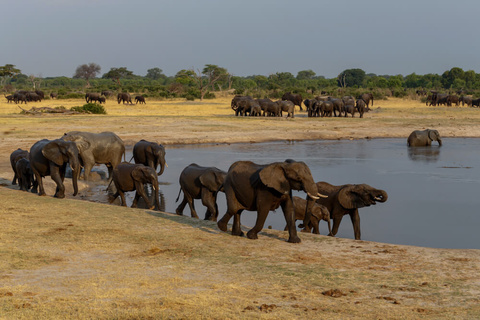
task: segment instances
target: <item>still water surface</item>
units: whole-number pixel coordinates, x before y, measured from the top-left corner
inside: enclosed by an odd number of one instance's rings
[[[175,203],[179,189],[178,178],[184,167],[191,163],[196,163],[202,166],[214,166],[226,171],[232,163],[238,160],[249,160],[261,164],[292,159],[305,162],[310,168],[315,181],[326,181],[335,185],[365,183],[388,192],[388,202],[360,209],[362,240],[442,248],[471,248],[480,249],[480,168],[479,163],[480,139],[443,139],[443,146],[407,148],[405,139],[383,139],[344,141],[309,141],[290,143],[282,142],[250,144],[166,146],[166,156],[168,167],[159,180],[166,212],[174,212],[179,203]],[[270,213],[264,226],[282,230],[286,224],[280,208]],[[353,227],[347,215],[342,221],[336,237],[353,238]],[[253,227],[257,213],[244,211],[241,218],[242,224]],[[220,218],[226,212],[225,194],[219,193],[218,200]],[[204,217],[205,209],[199,200],[195,200],[195,205],[200,218]],[[320,227],[321,234],[328,234],[326,222],[321,222]],[[183,214],[190,216],[190,211],[187,205]],[[294,192],[304,198],[304,193]]]

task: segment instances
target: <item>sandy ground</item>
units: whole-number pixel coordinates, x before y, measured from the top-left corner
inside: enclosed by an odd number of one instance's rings
[[[204,278],[203,271],[176,261],[177,256],[170,257],[172,263],[179,263],[190,272],[185,290],[193,292],[216,288],[208,291],[214,301],[227,294],[236,302],[223,304],[221,308],[240,308],[237,314],[225,313],[223,318],[274,318],[318,317],[328,314],[330,318],[477,318],[480,314],[479,306],[480,286],[480,250],[449,250],[391,245],[371,242],[304,235],[301,245],[293,245],[278,241],[286,236],[278,231],[266,230],[257,241],[236,241],[233,237],[221,238],[233,251],[246,260],[239,265],[247,271],[249,258],[261,264],[271,258],[278,268],[317,267],[322,269],[322,279],[317,279],[311,286],[299,281],[298,287],[283,283],[282,294],[274,292],[280,288],[268,285],[273,280],[263,275],[249,281],[227,273],[223,263],[215,274],[215,281],[229,277],[231,282],[220,290]],[[61,137],[64,131],[79,130],[96,132],[115,131],[129,147],[142,138],[167,144],[259,142],[278,140],[406,138],[413,129],[435,128],[445,137],[480,137],[480,110],[466,107],[426,107],[418,101],[395,99],[376,101],[371,111],[362,118],[307,118],[304,112],[297,112],[295,119],[234,117],[229,105],[231,96],[204,102],[168,101],[147,101],[147,106],[121,105],[109,101],[106,106],[108,115],[19,115],[16,105],[0,104],[0,177],[3,186],[12,189],[9,182],[13,176],[8,159],[11,152],[19,147],[28,150],[33,143],[43,138],[53,139]],[[131,260],[131,248],[116,247],[112,252],[98,244],[93,251],[83,252],[81,257],[75,253],[78,248],[66,248],[62,260],[58,263],[69,276],[78,272],[78,262],[87,269],[74,277],[89,279],[93,277],[107,283],[120,272],[128,279],[138,277],[133,271],[139,262]],[[31,292],[35,288],[35,295],[42,296],[42,286],[49,286],[48,280],[32,269],[2,278],[4,285],[14,288],[16,280],[22,283],[21,292]],[[206,246],[223,234],[207,222],[199,222],[198,232],[183,224],[182,230]],[[77,290],[75,299],[87,304],[104,291],[99,286],[94,293],[84,285],[63,284],[55,280],[55,285],[71,292]],[[116,273],[95,275],[102,267],[102,256],[108,261],[119,260],[125,262],[125,269]],[[154,275],[152,259],[142,263],[148,281],[164,281]],[[41,106],[70,106],[83,104],[81,100],[61,101],[43,101]],[[10,211],[23,210],[27,203],[9,203]],[[138,216],[139,221],[144,221],[151,228],[160,221]],[[41,213],[35,212],[23,214],[29,219],[41,219]],[[280,313],[278,306],[288,305],[296,312]],[[14,289],[2,290],[0,286],[0,296],[9,294],[16,295]],[[173,317],[189,318],[189,313],[178,312]],[[53,194],[54,185],[50,181],[46,194]],[[130,222],[133,232],[140,232],[136,222]],[[4,197],[15,197],[9,191],[1,191]],[[342,285],[335,286],[328,281],[330,277]],[[74,226],[81,225],[82,210]],[[295,289],[295,298],[285,293]],[[161,275],[166,278],[175,277],[167,272]],[[67,183],[67,194],[71,194],[71,184]],[[294,276],[285,270],[285,279]],[[93,196],[83,192],[79,198]],[[175,216],[162,214],[168,220]],[[175,285],[184,284],[176,278]],[[106,286],[110,293],[116,289]],[[144,237],[154,243],[150,235]],[[84,192],[87,185],[81,181]],[[159,249],[153,246],[145,251]],[[182,248],[188,253],[193,249]],[[122,260],[124,254],[130,259]],[[49,223],[41,220],[40,225]]]

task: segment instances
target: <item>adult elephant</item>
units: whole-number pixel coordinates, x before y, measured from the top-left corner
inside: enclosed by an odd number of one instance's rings
[[[365,93],[361,95],[360,95],[359,99],[361,99],[365,101],[367,108],[369,107],[370,101],[372,102],[372,106],[373,108],[374,98],[372,93]]]
[[[236,95],[233,99],[232,97],[231,106],[232,110],[236,111],[235,112],[235,115],[238,115],[237,108],[238,110],[239,103],[241,100],[248,99],[254,99],[250,96],[246,96]],[[239,114],[242,115],[244,114]]]
[[[280,116],[280,106],[270,99],[266,98],[262,99],[256,99],[257,103],[258,102],[263,113],[262,115],[265,116]]]
[[[344,215],[349,215],[353,225],[355,240],[361,240],[360,223],[360,219],[358,209],[368,206],[374,205],[378,202],[386,202],[388,198],[387,191],[376,189],[366,184],[349,184],[337,186],[332,185],[326,182],[317,182],[318,193],[319,192],[328,196],[327,198],[321,198],[317,200],[317,203],[323,205],[329,210],[331,219],[333,219],[333,229],[329,235],[335,236],[338,230],[341,221]]]
[[[133,158],[136,164],[142,164],[148,166],[152,168],[156,171],[158,166],[160,166],[158,176],[162,175],[166,167],[168,167],[165,158],[165,154],[166,154],[164,146],[155,142],[145,141],[147,140],[142,139],[134,145],[133,150]]]
[[[360,114],[360,118],[363,118],[363,114],[364,114],[367,108],[366,102],[362,99],[358,99],[356,100],[356,104],[355,106],[357,110]]]
[[[218,191],[223,191],[222,187],[227,173],[215,167],[203,167],[193,163],[183,169],[179,177],[180,189],[176,202],[178,202],[181,192],[183,191],[184,196],[182,201],[176,209],[176,214],[183,215],[183,210],[188,202],[192,218],[199,218],[194,207],[194,199],[201,199],[202,203],[207,209],[205,216],[205,220],[217,221],[218,215],[218,207],[216,201]]]
[[[319,224],[321,220],[328,222],[328,229],[330,234],[331,232],[330,213],[326,207],[317,203],[315,203],[312,208],[311,213],[311,219],[309,224],[309,228],[311,228],[314,234],[320,234],[319,228]],[[305,213],[307,205],[307,200],[304,199],[297,196],[294,196],[293,198],[295,214],[295,221],[299,220],[303,221],[305,217]],[[300,224],[299,227],[304,229],[301,231],[306,230],[303,224]]]
[[[101,103],[102,102],[100,93],[93,93],[95,92],[89,93],[87,92],[85,95],[85,97],[86,103],[97,102]]]
[[[10,156],[10,162],[12,169],[14,173],[14,176],[12,180],[12,185],[16,185],[19,175],[16,170],[16,164],[20,159],[24,158],[28,159],[29,155],[29,151],[19,148],[18,149],[12,152]]]
[[[294,118],[294,116],[295,106],[293,102],[285,100],[279,100],[275,103],[279,106],[280,112],[280,116],[283,116],[282,112],[286,112],[287,114],[287,118],[289,117]]]
[[[118,93],[117,96],[117,101],[119,105],[121,101],[123,104],[127,103],[132,104],[132,102],[131,95],[128,93]]]
[[[473,100],[471,96],[463,96],[463,95],[459,98],[459,102],[461,102],[463,107],[466,103],[467,105],[468,106],[472,106],[472,100]]]
[[[247,116],[247,114],[251,116],[259,115],[260,112],[261,114],[261,108],[258,102],[254,99],[250,99],[246,98],[248,99],[243,99],[239,101],[238,100],[236,114],[234,115],[242,115]]]
[[[18,183],[21,191],[27,191],[33,186],[34,180],[34,175],[32,170],[30,164],[29,160],[26,158],[21,158],[16,162],[15,169],[16,173],[18,176]]]
[[[31,147],[29,155],[30,165],[36,180],[32,189],[32,193],[37,193],[41,196],[45,195],[42,177],[50,176],[57,186],[54,197],[61,198],[65,198],[65,187],[63,183],[65,177],[66,165],[69,164],[72,170],[72,180],[74,192],[73,195],[76,196],[78,192],[78,186],[77,182],[80,174],[80,169],[79,152],[76,143],[60,139],[52,140],[43,139],[37,142]],[[39,191],[36,190],[38,186]]]
[[[302,100],[303,102],[302,95],[289,92],[283,94],[281,99],[290,101],[294,103],[294,105],[298,105],[299,106],[301,111],[303,110],[302,107]]]
[[[314,200],[319,199],[319,194],[308,166],[304,163],[291,160],[283,162],[277,162],[269,164],[261,165],[248,161],[237,161],[231,165],[225,178],[224,187],[227,203],[227,212],[217,223],[220,230],[226,232],[229,220],[234,216],[232,235],[243,235],[240,225],[240,216],[243,210],[257,211],[256,225],[246,234],[249,239],[258,239],[257,235],[262,229],[269,212],[281,206],[285,217],[289,234],[288,242],[297,243],[301,241],[297,234],[294,218],[294,208],[292,194],[292,190],[301,190],[307,193],[308,197],[307,206],[307,212],[303,223],[308,226],[311,216],[311,208],[314,204]]]
[[[452,106],[454,103],[457,106],[459,106],[460,102],[460,100],[458,96],[456,95],[447,95],[447,106]]]
[[[125,147],[123,142],[114,132],[108,132],[96,133],[76,131],[70,131],[72,132],[65,133],[62,139],[66,141],[71,141],[76,143],[79,151],[81,163],[84,169],[85,180],[89,180],[91,169],[96,164],[104,164],[107,166],[109,174],[109,179],[111,182],[113,169],[120,163],[125,152]]]
[[[442,145],[442,141],[439,133],[437,130],[427,129],[422,131],[420,130],[416,130],[412,132],[409,136],[407,140],[407,145],[411,147],[424,146],[431,146],[432,141],[437,141],[440,147]]]
[[[338,110],[338,115],[339,117],[342,116],[342,112],[344,112],[344,109],[345,105],[343,100],[341,99],[329,97],[328,100],[328,101],[332,102],[333,106],[333,113],[335,117],[337,117],[337,113],[336,113]]]
[[[135,96],[136,105],[138,103],[142,104],[146,104],[145,99],[146,98],[142,95],[139,95]]]
[[[122,205],[126,207],[125,192],[136,191],[134,199],[131,207],[133,208],[137,207],[137,202],[141,196],[149,209],[153,209],[160,210],[159,195],[159,189],[157,175],[154,169],[151,168],[142,164],[132,164],[124,162],[117,165],[113,171],[113,180],[117,191],[109,200],[110,204],[119,196],[121,197]],[[151,204],[145,191],[145,184],[151,184],[154,191],[155,203],[154,205]]]

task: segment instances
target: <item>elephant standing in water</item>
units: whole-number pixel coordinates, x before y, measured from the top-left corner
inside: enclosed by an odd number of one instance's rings
[[[350,215],[354,230],[354,235],[356,240],[360,240],[361,235],[360,230],[360,219],[358,209],[364,207],[377,204],[375,202],[386,202],[388,198],[386,191],[374,188],[366,184],[357,184],[359,185],[350,184],[335,186],[325,182],[317,182],[318,193],[319,192],[328,196],[328,197],[317,200],[317,203],[323,205],[328,209],[333,220],[333,229],[329,235],[335,236],[338,230],[341,221],[344,215]],[[303,226],[306,228],[309,226]]]
[[[418,130],[412,132],[409,136],[407,140],[407,145],[411,147],[426,146],[431,146],[432,141],[437,141],[440,147],[441,145],[442,147],[442,140],[441,140],[439,132],[436,130],[427,129],[422,131]]]
[[[150,167],[139,164],[122,163],[117,165],[113,171],[113,180],[117,191],[109,200],[111,204],[119,195],[121,198],[122,206],[126,206],[126,202],[124,194],[125,192],[136,191],[134,199],[131,207],[133,208],[137,207],[137,203],[140,197],[141,196],[149,209],[153,209],[160,210],[159,191],[157,173]],[[154,205],[151,204],[145,191],[144,185],[148,183],[151,184],[154,191],[155,203]]]
[[[66,141],[71,141],[76,143],[79,151],[81,163],[84,168],[85,180],[89,180],[90,172],[95,164],[104,164],[107,166],[109,174],[109,182],[112,178],[112,171],[121,161],[122,157],[125,153],[125,147],[123,142],[114,132],[108,132],[96,133],[76,131],[70,131],[72,132],[65,133],[62,139]]]
[[[203,205],[207,207],[207,210],[205,214],[205,220],[217,221],[218,213],[218,207],[216,202],[217,192],[223,190],[222,186],[224,182],[227,173],[215,167],[203,167],[193,163],[184,168],[179,178],[180,190],[176,202],[178,201],[181,192],[183,191],[184,197],[182,201],[176,210],[176,214],[183,215],[183,211],[187,203],[188,203],[191,212],[191,216],[195,218],[199,218],[195,210],[194,203],[194,199],[201,199]]]
[[[37,184],[39,188],[39,196],[45,195],[42,178],[46,176],[50,175],[52,179],[57,185],[56,191],[54,196],[58,198],[65,198],[65,187],[63,183],[65,177],[66,165],[69,164],[73,172],[72,177],[74,196],[78,194],[78,187],[77,183],[80,172],[80,167],[79,152],[77,146],[74,142],[66,141],[61,139],[51,140],[44,139],[37,142],[31,147],[29,157],[30,165],[35,176],[36,180],[32,189],[32,193],[37,193]]]
[[[315,200],[319,199],[319,194],[309,168],[305,163],[291,160],[263,165],[256,164],[250,161],[237,161],[230,166],[224,183],[224,187],[227,203],[227,212],[217,223],[220,230],[226,232],[229,220],[234,216],[234,221],[231,234],[240,236],[244,234],[241,230],[240,216],[243,210],[257,211],[256,225],[246,234],[249,239],[258,239],[257,233],[262,230],[269,211],[274,210],[281,206],[286,220],[289,233],[288,242],[297,243],[301,241],[297,234],[294,217],[294,208],[292,190],[300,190],[306,192],[308,196],[307,207],[304,224],[308,225],[310,221],[311,209]]]
[[[150,142],[142,139],[134,145],[133,150],[133,158],[136,164],[142,164],[150,167],[156,170],[159,165],[160,167],[158,176],[162,175],[166,167],[168,167],[165,158],[165,149],[162,145],[155,142]]]

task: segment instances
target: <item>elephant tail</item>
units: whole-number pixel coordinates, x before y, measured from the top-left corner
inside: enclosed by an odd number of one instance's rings
[[[175,202],[178,202],[182,189],[181,187],[178,194],[178,195]]]
[[[130,163],[131,163],[131,162],[134,157],[133,154],[131,158],[128,162]],[[125,159],[125,152],[124,154],[124,161]]]

